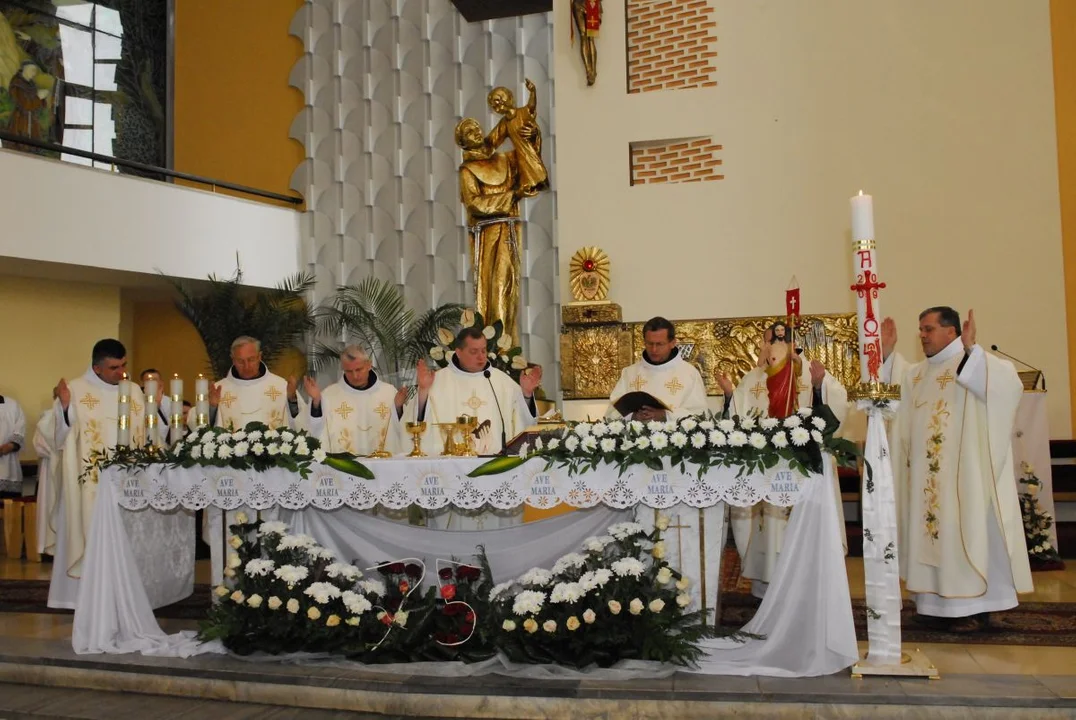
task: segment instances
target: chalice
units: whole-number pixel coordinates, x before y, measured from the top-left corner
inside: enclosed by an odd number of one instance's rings
[[[421,445],[421,440],[422,436],[426,430],[427,426],[425,422],[406,422],[406,431],[412,436],[413,448],[407,457],[426,457],[426,454],[422,452]]]

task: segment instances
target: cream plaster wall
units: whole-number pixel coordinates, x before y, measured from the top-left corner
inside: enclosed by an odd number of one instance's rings
[[[613,299],[623,305],[625,319],[738,316],[781,312],[788,278],[798,276],[806,312],[851,312],[848,197],[861,188],[874,195],[885,313],[897,319],[902,353],[920,358],[915,332],[918,310],[937,303],[976,309],[981,344],[996,344],[1043,367],[1049,379],[1051,436],[1071,436],[1048,0],[903,0],[899,2],[824,0],[713,0],[718,37],[717,88],[626,94],[624,0],[605,0],[597,85],[587,89],[577,47],[569,47],[567,3],[555,4],[555,88],[561,288],[567,299],[567,263],[578,246],[597,243],[609,252],[613,265]],[[711,135],[723,148],[725,180],[705,183],[629,187],[628,143],[634,141]]]

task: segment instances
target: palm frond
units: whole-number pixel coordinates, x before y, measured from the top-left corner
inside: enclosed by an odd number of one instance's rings
[[[459,325],[460,316],[465,306],[455,303],[448,303],[424,312],[413,321],[408,333],[410,339],[402,355],[401,359],[405,366],[410,367],[417,363],[419,359],[423,358],[431,346],[438,344],[437,330],[442,327],[452,330],[454,335]]]

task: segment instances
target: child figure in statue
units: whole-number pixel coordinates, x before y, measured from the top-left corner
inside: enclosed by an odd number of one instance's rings
[[[532,197],[549,187],[548,174],[541,157],[541,132],[537,122],[537,99],[535,85],[529,79],[524,82],[529,94],[527,106],[515,107],[514,94],[506,87],[496,87],[488,94],[488,105],[492,111],[503,117],[489,134],[487,141],[492,149],[497,150],[506,138],[512,141],[519,174],[519,193],[521,197]]]

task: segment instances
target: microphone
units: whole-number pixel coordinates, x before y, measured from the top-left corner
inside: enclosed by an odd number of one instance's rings
[[[501,424],[501,435],[502,445],[501,454],[505,453],[507,444],[505,419],[499,403],[499,400],[491,380],[491,372],[489,368],[483,370],[483,374],[489,384],[494,397]]]
[[[1047,386],[1044,372],[1040,369],[1025,362],[999,349],[998,345],[994,344],[991,346],[991,350],[997,353],[1017,362],[1018,363],[1039,373],[1042,380],[1043,392],[1046,392]]]

